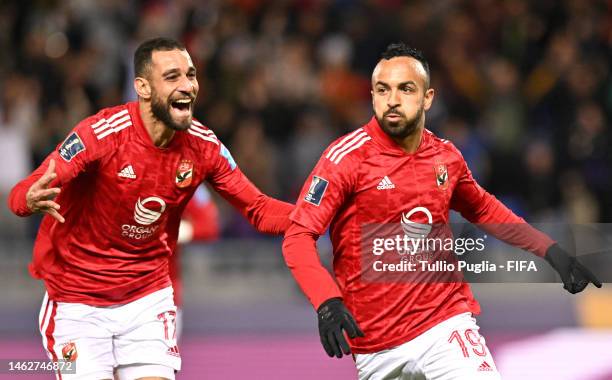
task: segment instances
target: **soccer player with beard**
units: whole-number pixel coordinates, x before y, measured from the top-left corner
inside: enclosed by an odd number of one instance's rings
[[[30,271],[34,277],[43,280],[47,291],[40,311],[39,324],[45,350],[53,361],[61,359],[76,362],[76,374],[57,374],[60,379],[112,379],[115,373],[119,379],[173,379],[182,364],[176,343],[175,308],[167,260],[176,244],[182,211],[200,183],[206,181],[245,216],[260,232],[282,234],[289,225],[288,215],[294,206],[263,195],[241,172],[229,152],[212,131],[193,118],[192,112],[198,89],[196,70],[184,45],[171,39],[157,38],[141,43],[134,55],[136,101],[103,110],[81,121],[33,173],[14,187],[9,198],[10,208],[20,217],[45,212],[36,240]]]
[[[283,254],[294,277],[318,313],[320,339],[327,355],[339,357],[352,351],[360,379],[500,379],[499,374],[473,315],[481,311],[466,282],[446,281],[444,277],[427,281],[388,281],[370,276],[369,267],[361,262],[373,253],[367,251],[367,235],[371,226],[401,225],[407,234],[424,226],[448,224],[450,209],[458,210],[468,221],[490,228],[488,232],[509,243],[545,258],[561,276],[565,288],[571,293],[581,292],[590,282],[600,287],[598,279],[547,236],[533,228],[476,183],[459,151],[448,141],[437,137],[425,128],[425,113],[431,106],[434,96],[427,62],[419,51],[400,43],[389,45],[372,73],[372,99],[375,116],[364,126],[333,142],[325,152],[307,180],[291,217],[292,223],[285,235]],[[333,247],[333,267],[336,282],[320,263],[316,249],[316,240],[329,227]]]

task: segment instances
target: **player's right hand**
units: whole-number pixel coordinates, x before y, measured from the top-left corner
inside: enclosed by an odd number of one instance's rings
[[[602,287],[601,281],[587,268],[579,262],[576,258],[571,256],[564,250],[556,244],[553,244],[547,251],[545,257],[544,257],[555,270],[559,273],[564,284],[564,289],[573,294],[579,293],[585,289],[589,283],[593,283],[598,288]]]
[[[61,206],[52,200],[62,191],[57,187],[49,188],[50,184],[57,176],[55,172],[55,161],[51,159],[48,167],[44,174],[35,182],[31,186],[26,194],[27,207],[34,213],[47,213],[61,223],[65,222],[64,218],[58,211]]]
[[[331,357],[341,358],[345,354],[349,354],[351,351],[343,332],[343,329],[350,338],[363,337],[364,333],[360,329],[351,313],[348,311],[340,298],[331,298],[323,303],[318,309],[318,325],[321,342],[327,354]]]

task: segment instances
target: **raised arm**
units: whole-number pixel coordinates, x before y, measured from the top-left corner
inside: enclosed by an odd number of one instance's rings
[[[8,198],[8,204],[12,212],[19,216],[28,216],[34,213],[46,213],[60,222],[64,223],[64,217],[59,213],[60,203],[53,200],[61,193],[61,188],[88,168],[90,164],[105,154],[112,145],[112,140],[108,139],[102,143],[97,141],[91,127],[91,122],[96,119],[92,117],[84,120],[78,124],[34,172],[14,186]]]

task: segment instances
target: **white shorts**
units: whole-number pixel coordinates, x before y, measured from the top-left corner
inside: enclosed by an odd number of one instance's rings
[[[180,370],[181,360],[176,341],[176,330],[175,323],[176,309],[173,299],[173,289],[169,287],[152,293],[127,304],[107,307],[96,307],[78,303],[54,302],[45,294],[39,318],[39,324],[44,348],[51,360],[75,361],[76,374],[55,374],[60,379],[113,379],[115,371],[121,380],[127,380],[148,376],[158,376],[174,380],[174,372]]]
[[[464,313],[443,321],[412,340],[394,348],[370,354],[356,354],[355,359],[359,380],[365,380],[479,380],[497,380],[501,379],[484,339],[478,332],[479,327],[470,313]]]

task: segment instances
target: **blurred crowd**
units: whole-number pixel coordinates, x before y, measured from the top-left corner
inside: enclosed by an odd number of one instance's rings
[[[149,36],[171,36],[185,42],[197,68],[200,88],[195,115],[230,148],[243,171],[265,192],[293,202],[306,177],[323,150],[333,139],[367,122],[371,116],[370,74],[386,45],[401,40],[423,51],[429,60],[436,97],[425,126],[455,143],[462,151],[478,181],[529,221],[609,222],[612,218],[612,162],[610,121],[612,117],[612,2],[603,0],[452,0],[434,1],[368,0],[222,1],[34,0],[0,2],[0,152],[0,192],[4,200],[12,185],[36,167],[78,121],[104,107],[136,99],[132,87],[132,54],[137,45]],[[225,212],[225,235],[240,235],[253,233],[237,216]],[[2,225],[15,223],[15,219],[2,213]]]

